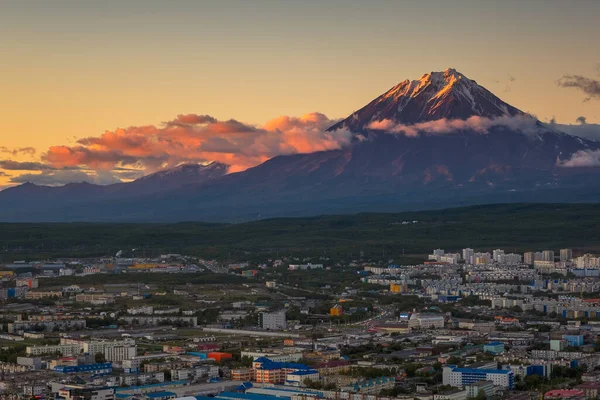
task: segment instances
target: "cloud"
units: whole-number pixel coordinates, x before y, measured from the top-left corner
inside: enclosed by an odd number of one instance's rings
[[[35,171],[55,170],[56,168],[50,165],[38,162],[22,162],[11,160],[0,160],[0,169],[7,170]]]
[[[589,140],[600,141],[600,124],[587,123],[585,117],[581,117],[577,118],[578,124],[554,124],[553,127],[562,132],[575,136],[587,139]]]
[[[399,124],[387,119],[371,122],[367,127],[368,129],[384,131],[387,133],[398,134],[402,134],[411,137],[416,137],[422,134],[432,134],[436,135],[447,134],[463,131],[475,132],[483,134],[487,133],[491,129],[497,127],[504,127],[526,133],[533,133],[538,131],[540,127],[536,118],[528,115],[520,116],[505,116],[494,118],[489,118],[473,116],[465,120],[457,119],[442,119],[409,125]]]
[[[118,167],[127,167],[151,172],[159,169],[172,167],[184,162],[198,162],[217,161],[230,165],[230,172],[240,171],[259,164],[278,155],[301,153],[338,149],[350,143],[353,135],[345,130],[326,132],[327,128],[337,122],[320,113],[315,112],[299,117],[282,116],[271,120],[262,126],[255,126],[232,119],[228,120],[219,120],[208,115],[194,114],[179,115],[172,120],[164,123],[160,126],[152,125],[127,127],[105,132],[99,136],[82,138],[74,145],[51,146],[42,156],[42,161],[54,168],[90,168],[96,170],[113,170]]]
[[[58,186],[74,182],[86,182],[104,185],[121,182],[119,178],[109,171],[101,171],[93,173],[88,173],[78,170],[61,170],[59,171],[44,171],[38,174],[28,173],[13,177],[10,180],[11,183],[22,183],[31,182],[39,185]]]
[[[567,161],[557,162],[557,165],[563,167],[600,167],[600,150],[581,150],[574,153]]]
[[[14,156],[23,155],[34,156],[36,153],[36,149],[32,147],[10,148],[9,148],[5,146],[0,146],[0,152],[10,154]]]
[[[576,118],[576,122],[577,122],[582,125],[584,125],[588,122],[587,121],[585,116],[580,116]]]
[[[592,99],[600,99],[600,81],[579,75],[565,75],[557,81],[558,86],[568,88],[575,88],[583,92],[587,96],[583,101],[588,101]]]
[[[187,126],[200,124],[213,123],[217,122],[217,120],[211,116],[207,115],[189,114],[179,114],[176,118],[170,121],[165,122],[165,125],[170,126]]]

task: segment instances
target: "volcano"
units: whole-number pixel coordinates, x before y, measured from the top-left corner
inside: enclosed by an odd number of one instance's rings
[[[600,150],[600,143],[568,135],[503,101],[486,89],[454,69],[425,74],[418,80],[405,80],[331,127],[330,131],[344,129],[353,133],[352,145],[338,150],[275,157],[255,167],[242,172],[226,174],[227,167],[216,163],[199,171],[197,167],[182,167],[175,171],[165,171],[110,189],[92,185],[45,189],[29,184],[0,192],[0,219],[7,221],[242,221],[272,217],[379,211],[396,211],[501,202],[550,202],[598,201],[600,197],[599,171],[595,168],[571,168],[569,162],[573,157]]]
[[[355,131],[361,131],[373,121],[390,120],[407,124],[412,124],[443,119],[466,119],[473,116],[490,118],[525,115],[522,111],[504,102],[482,86],[453,69],[448,69],[442,72],[432,72],[424,75],[418,80],[406,80],[396,85],[389,90],[346,118],[330,128],[330,130],[345,128]]]

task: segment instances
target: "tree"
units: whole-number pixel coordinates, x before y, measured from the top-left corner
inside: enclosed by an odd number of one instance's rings
[[[94,357],[95,363],[102,363],[106,362],[106,359],[104,354],[100,352],[97,352]]]
[[[477,397],[476,395],[475,400],[486,400],[487,396],[486,392],[482,389],[481,388],[478,392]]]

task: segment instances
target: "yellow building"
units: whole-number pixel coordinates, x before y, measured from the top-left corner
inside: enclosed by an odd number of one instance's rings
[[[389,289],[391,293],[405,293],[409,290],[408,289],[406,282],[402,281],[402,283],[398,284],[393,283],[391,284],[390,285],[390,289]]]
[[[9,277],[10,277],[14,276],[14,272],[12,271],[0,271],[0,278]]]

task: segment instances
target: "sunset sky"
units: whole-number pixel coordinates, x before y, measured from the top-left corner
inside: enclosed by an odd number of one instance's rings
[[[563,124],[575,124],[578,117],[585,117],[588,124],[600,123],[600,1],[594,0],[488,0],[355,1],[351,0],[221,0],[217,1],[89,0],[8,0],[0,3],[0,108],[3,112],[0,121],[0,187],[18,184],[37,174],[46,175],[38,182],[51,184],[81,180],[82,174],[92,174],[99,184],[133,178],[140,166],[135,157],[143,157],[145,172],[166,166],[164,158],[159,157],[162,144],[142,142],[142,135],[152,135],[181,146],[174,161],[204,161],[218,153],[221,161],[231,160],[238,170],[254,165],[275,155],[329,149],[347,141],[347,137],[332,137],[322,132],[333,120],[346,116],[404,79],[417,79],[425,73],[452,67],[484,86],[509,103],[546,121],[552,118]],[[231,134],[235,147],[228,153],[220,135]],[[564,76],[578,77],[570,88],[557,84]],[[89,159],[88,150],[100,149],[106,157]],[[248,139],[248,133],[261,139]]]

